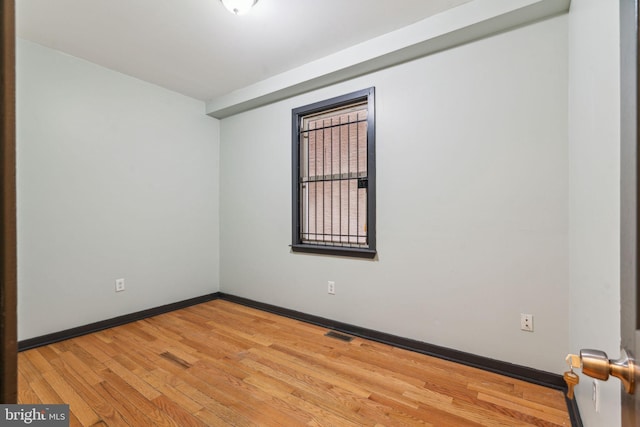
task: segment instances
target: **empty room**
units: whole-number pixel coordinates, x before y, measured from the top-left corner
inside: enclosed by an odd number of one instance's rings
[[[2,420],[9,425],[38,425],[40,415],[65,425],[106,426],[296,426],[640,426],[640,400],[635,389],[639,376],[633,356],[640,349],[637,266],[638,1],[622,0],[3,0],[2,321],[0,325]]]

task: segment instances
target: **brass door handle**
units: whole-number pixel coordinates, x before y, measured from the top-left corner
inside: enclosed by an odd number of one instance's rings
[[[620,358],[615,360],[610,360],[605,352],[599,350],[587,349],[582,349],[579,356],[573,355],[567,355],[567,361],[572,368],[581,368],[584,374],[600,380],[607,381],[610,375],[620,379],[627,393],[633,394],[635,390],[636,368],[633,358],[623,349]]]

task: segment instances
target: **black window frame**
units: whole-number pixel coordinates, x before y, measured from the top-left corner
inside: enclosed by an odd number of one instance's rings
[[[291,247],[293,252],[297,252],[366,258],[374,258],[377,252],[376,245],[376,196],[375,139],[375,86],[365,89],[293,109],[292,114],[292,243]],[[306,243],[302,241],[300,229],[301,225],[300,188],[300,135],[302,119],[306,116],[364,101],[367,103],[367,222],[367,237],[368,247],[353,247],[333,245],[331,243],[321,244]]]

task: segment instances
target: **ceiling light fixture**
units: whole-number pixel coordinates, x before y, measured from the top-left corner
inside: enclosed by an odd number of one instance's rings
[[[228,10],[236,15],[242,15],[248,13],[251,9],[259,0],[220,0],[224,7]]]

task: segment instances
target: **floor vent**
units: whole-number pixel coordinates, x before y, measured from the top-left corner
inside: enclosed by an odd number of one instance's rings
[[[346,335],[333,331],[329,331],[329,332],[325,334],[325,336],[341,340],[346,342],[350,342],[352,341],[354,337]]]

